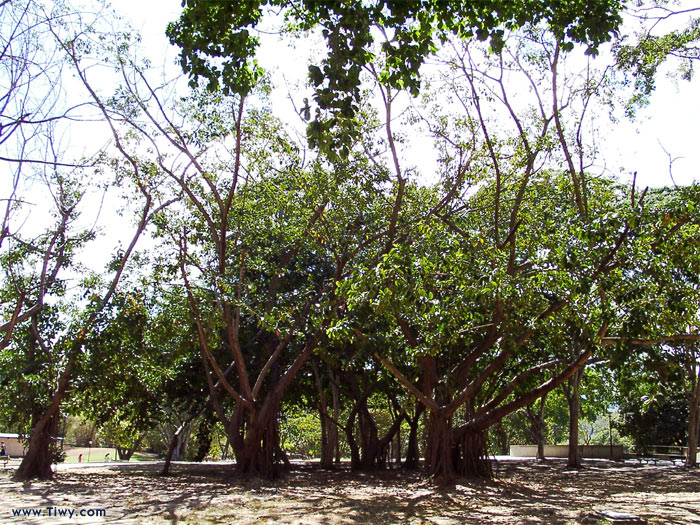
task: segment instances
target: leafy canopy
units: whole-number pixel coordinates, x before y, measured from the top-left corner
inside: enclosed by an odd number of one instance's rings
[[[227,0],[183,0],[184,9],[179,20],[168,25],[167,34],[171,42],[181,48],[180,64],[195,86],[203,78],[211,90],[221,89],[227,93],[247,94],[261,77],[262,71],[254,57],[260,39],[253,32],[262,19],[264,8],[280,9],[293,27],[304,30],[320,27],[329,52],[321,63],[309,65],[309,78],[315,89],[316,114],[307,131],[311,144],[344,150],[352,143],[351,133],[344,133],[330,140],[331,131],[341,128],[352,129],[351,124],[358,112],[360,97],[360,72],[374,62],[377,51],[374,40],[382,34],[380,80],[395,89],[405,89],[415,96],[420,88],[419,70],[425,59],[451,34],[466,39],[489,40],[494,51],[502,49],[504,31],[536,23],[545,25],[562,44],[564,49],[571,49],[574,43],[587,44],[589,53],[595,53],[600,44],[609,40],[621,22],[622,1],[618,0],[485,0],[466,2],[453,2],[441,0],[340,0],[329,2],[310,0],[250,0],[235,2]],[[310,120],[308,103],[303,115]]]

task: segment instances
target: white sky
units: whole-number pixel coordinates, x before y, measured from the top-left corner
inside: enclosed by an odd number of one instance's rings
[[[600,124],[605,130],[603,138],[605,168],[612,174],[623,174],[623,180],[629,180],[629,174],[638,171],[638,186],[659,186],[673,184],[669,175],[669,159],[662,146],[676,159],[673,165],[673,174],[676,184],[687,184],[700,179],[700,149],[697,129],[700,122],[700,80],[672,82],[663,75],[658,78],[656,91],[652,97],[650,106],[640,111],[636,122],[623,121],[614,127],[607,122]],[[303,127],[294,110],[288,94],[293,93],[294,102],[299,105],[310,90],[304,86],[309,58],[313,53],[313,43],[307,39],[295,40],[296,49],[274,35],[263,38],[259,61],[272,75],[273,83],[279,88],[272,98],[275,113],[284,120],[296,121],[295,128],[303,134]],[[179,66],[175,64],[178,50],[168,44],[165,34],[166,23],[177,19],[181,11],[181,0],[119,0],[113,7],[142,34],[142,46],[155,69],[166,68],[167,76],[180,74]],[[104,207],[100,215],[103,237],[88,249],[89,266],[97,268],[102,266],[101,258],[114,251],[115,239],[121,239],[122,245],[127,242],[133,230],[131,222],[114,216],[115,203],[110,211]],[[431,138],[417,136],[405,149],[404,168],[415,163],[426,178],[434,180],[435,155]],[[70,142],[91,150],[91,141],[98,148],[109,138],[106,129],[98,133],[99,124],[91,124],[89,137],[84,130],[77,130]],[[92,223],[98,214],[97,209],[85,215],[84,221]],[[319,47],[318,52],[325,52]]]
[[[631,172],[638,171],[637,183],[640,187],[670,185],[669,158],[664,149],[674,158],[673,175],[676,184],[689,184],[700,179],[700,137],[697,130],[700,120],[700,80],[675,82],[660,74],[649,107],[640,111],[635,122],[625,120],[614,126],[608,122],[601,122],[605,169],[612,174],[621,174],[623,181],[629,181]],[[293,41],[296,48],[274,36],[263,38],[259,61],[270,73],[278,89],[272,98],[275,114],[284,120],[293,122],[296,130],[303,134],[303,127],[289,99],[289,93],[293,93],[294,102],[299,106],[305,96],[310,96],[310,89],[304,85],[307,73],[307,65],[315,45],[317,54],[326,51],[310,38]],[[168,78],[181,73],[176,63],[177,49],[169,45],[165,36],[166,24],[177,19],[181,11],[181,0],[119,0],[114,6],[142,35],[142,46],[155,69],[166,69]],[[92,269],[101,270],[119,241],[123,248],[134,234],[133,220],[116,216],[116,208],[124,204],[108,197],[99,211],[101,194],[93,194],[82,218],[88,227],[97,220],[101,235],[85,249],[80,260]],[[435,156],[432,139],[420,135],[412,138],[404,149],[403,168],[415,163],[426,179],[434,181]],[[86,153],[96,150],[110,139],[107,128],[99,123],[75,126],[63,140]],[[23,230],[32,228],[33,223],[42,230],[46,217],[40,201],[45,197],[35,193],[30,195],[34,202],[19,222],[24,221]],[[153,243],[144,237],[138,248],[146,251]]]
[[[603,136],[605,167],[613,174],[638,172],[637,182],[641,186],[659,186],[673,184],[669,175],[669,158],[664,149],[674,158],[673,177],[677,184],[688,184],[700,179],[700,137],[698,133],[700,118],[700,80],[676,82],[660,74],[657,83],[657,88],[651,99],[650,106],[640,111],[636,122],[624,121],[614,126],[608,123],[603,126],[607,131]],[[180,0],[120,0],[114,7],[124,14],[143,35],[143,42],[154,65],[172,65],[177,51],[170,47],[164,34],[167,23],[178,18],[181,8]],[[273,100],[276,106],[275,110],[285,115],[293,115],[284,83],[302,82],[306,76],[307,52],[300,49],[293,50],[282,43],[275,37],[270,37],[262,46],[259,60],[266,68],[273,68],[273,80],[281,90]],[[417,157],[434,158],[432,151],[415,152]],[[681,4],[685,8],[697,2],[686,1]],[[431,141],[422,141],[426,148],[432,148]],[[298,105],[303,95],[299,95],[295,101]],[[305,42],[296,42],[303,49]]]

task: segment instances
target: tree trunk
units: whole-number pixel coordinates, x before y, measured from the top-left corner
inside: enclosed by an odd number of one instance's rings
[[[260,410],[233,413],[236,417],[232,419],[231,432],[229,436],[231,443],[237,443],[234,449],[236,460],[236,468],[240,473],[260,476],[272,479],[279,474],[278,461],[288,464],[288,458],[281,452],[279,434],[279,401],[276,394],[269,394]]]
[[[183,461],[186,453],[189,442],[191,427],[190,422],[186,423],[184,428],[181,432],[177,433],[177,441],[175,449],[173,454],[172,461]]]
[[[358,419],[361,439],[361,466],[362,470],[371,470],[378,466],[376,462],[381,462],[379,446],[379,442],[377,428],[367,406],[365,399],[361,406]]]
[[[334,422],[338,422],[340,417],[340,407],[338,385],[338,375],[334,373],[332,369],[329,368],[329,373],[331,394],[333,409],[333,418]],[[340,451],[339,434],[339,430],[337,426],[334,427],[334,440],[335,448],[334,452],[335,456],[334,460],[336,465],[339,465],[341,460]]]
[[[578,469],[582,467],[582,460],[579,447],[579,427],[580,405],[580,384],[583,374],[584,368],[581,368],[570,377],[568,381],[568,388],[564,388],[565,395],[567,399],[569,407],[569,442],[567,467]]]
[[[124,461],[129,461],[136,449],[134,448],[129,448],[115,447],[119,460]]]
[[[427,439],[425,454],[425,465],[426,473],[438,482],[450,482],[455,478],[457,473],[455,469],[455,459],[453,447],[453,437],[452,420],[451,416],[445,417],[441,412],[429,411]]]
[[[38,423],[33,427],[30,435],[29,446],[17,472],[15,478],[19,480],[27,480],[35,478],[44,479],[52,479],[53,475],[51,466],[53,458],[52,449],[52,433],[56,426],[55,417],[50,417],[45,422],[43,418],[40,418]]]
[[[320,463],[322,468],[334,468],[335,442],[333,439],[333,430],[334,424],[331,420],[326,408],[325,403],[319,405],[319,413],[321,428],[321,452]]]
[[[115,447],[120,460],[129,461],[133,455],[140,445],[144,435],[140,435],[136,441],[129,447]]]
[[[686,460],[685,464],[687,468],[697,467],[698,442],[700,431],[700,385],[696,384],[690,400],[689,410],[690,409],[688,429],[688,443]]]
[[[502,425],[502,421],[498,421],[496,428],[496,434],[501,455],[509,455],[509,446],[508,437],[506,432]]]
[[[379,438],[377,432],[377,428],[368,411],[367,414],[370,418],[369,424],[371,425],[369,435],[369,440],[367,448],[363,452],[363,467],[367,469],[384,468],[387,466],[388,456],[388,449],[394,437],[399,435],[398,433],[406,413],[402,411],[396,417],[391,426],[383,437]],[[400,444],[399,446],[399,462],[400,460]]]
[[[353,469],[370,470],[386,467],[388,458],[388,450],[392,440],[397,433],[405,416],[404,410],[399,412],[386,434],[380,438],[378,432],[378,428],[370,411],[367,402],[369,396],[377,386],[376,384],[364,385],[364,393],[361,389],[354,373],[349,372],[344,377],[351,390],[355,403],[346,426],[346,433],[351,450],[351,465]],[[359,452],[353,433],[355,426],[357,420],[360,440]]]
[[[166,456],[164,466],[160,474],[162,476],[166,476],[170,475],[170,468],[173,455],[178,443],[179,439],[179,435],[180,429],[173,434],[170,442],[168,452]]]
[[[418,468],[419,455],[418,436],[418,424],[421,416],[424,410],[424,405],[420,404],[417,407],[412,419],[408,419],[409,429],[409,433],[408,444],[406,452],[406,456],[403,466],[408,469],[414,469]]]
[[[537,401],[531,405],[526,406],[526,413],[530,422],[530,433],[537,446],[537,450],[536,459],[539,461],[545,461],[544,449],[545,433],[545,423],[544,419],[545,413],[545,403],[547,395],[546,394],[539,399],[539,407],[535,413],[531,407],[534,407]]]
[[[59,420],[58,416],[61,403],[69,382],[74,359],[72,356],[68,361],[65,368],[60,377],[58,388],[54,394],[50,404],[45,411],[34,416],[27,452],[24,457],[15,475],[16,480],[26,480],[35,478],[44,479],[50,479],[54,476],[51,467],[53,456],[52,436],[57,430]]]
[[[360,451],[354,436],[354,430],[357,413],[359,409],[359,403],[356,403],[349,415],[347,423],[345,427],[346,438],[350,449],[351,469],[353,470],[357,470],[361,468]]]
[[[316,384],[319,402],[318,407],[321,429],[321,466],[324,468],[334,468],[334,457],[337,446],[337,429],[336,424],[331,418],[328,413],[328,407],[327,398],[322,383],[318,365],[316,359],[311,359],[312,370]]]
[[[491,479],[493,475],[488,457],[487,444],[487,430],[479,431],[466,431],[460,436],[458,446],[455,450],[455,455],[458,462],[457,469],[458,474],[465,476],[484,478]]]
[[[236,462],[238,471],[244,474],[256,475],[269,478],[274,478],[278,473],[275,466],[276,440],[276,435],[277,431],[276,426],[273,421],[265,422],[255,420],[248,426],[243,446],[237,455]]]
[[[401,437],[400,426],[398,430],[397,430],[394,442],[394,459],[396,464],[400,464],[402,459],[402,439]]]
[[[391,457],[392,457],[397,465],[401,465],[402,452],[401,423],[397,428],[395,437],[390,446]],[[390,399],[391,404],[390,408],[392,419],[392,425],[397,418],[408,419],[404,411],[402,411],[400,405],[394,396],[391,394]]]

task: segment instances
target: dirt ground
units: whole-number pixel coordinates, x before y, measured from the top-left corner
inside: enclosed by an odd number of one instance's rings
[[[409,523],[414,524],[501,523],[588,524],[602,523],[594,515],[595,511],[612,510],[635,514],[650,524],[700,523],[700,471],[688,471],[680,467],[624,464],[599,461],[587,463],[582,471],[567,470],[564,461],[550,460],[543,464],[527,461],[502,461],[495,465],[496,480],[490,482],[462,480],[452,487],[437,487],[416,474],[399,470],[370,473],[351,472],[344,468],[337,471],[325,471],[309,465],[301,465],[274,481],[242,479],[231,473],[231,467],[217,464],[177,464],[173,476],[164,478],[157,475],[158,465],[121,465],[81,468],[71,467],[58,470],[54,481],[23,483],[13,481],[9,471],[0,474],[0,487],[4,503],[0,512],[0,523],[117,523],[240,524],[266,523],[303,524]],[[13,516],[13,509],[28,512],[41,512],[40,516]],[[96,511],[104,511],[105,517],[95,517]],[[70,510],[75,511],[72,519],[67,516]],[[77,517],[81,509],[86,516]]]

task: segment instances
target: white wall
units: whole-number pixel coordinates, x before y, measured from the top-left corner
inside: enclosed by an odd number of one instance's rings
[[[24,445],[20,442],[18,437],[8,437],[0,436],[0,441],[4,441],[6,449],[8,455],[12,457],[20,457],[24,455]]]
[[[582,458],[596,458],[609,459],[611,456],[611,447],[608,445],[583,445],[579,447]],[[510,450],[510,456],[517,457],[536,457],[537,449],[537,445],[511,445]],[[544,451],[545,457],[568,457],[569,445],[544,445]],[[613,445],[612,450],[612,459],[618,460],[623,458],[623,445]]]

